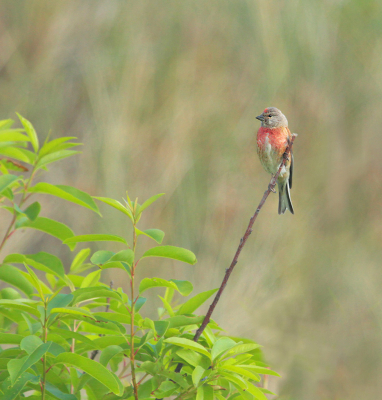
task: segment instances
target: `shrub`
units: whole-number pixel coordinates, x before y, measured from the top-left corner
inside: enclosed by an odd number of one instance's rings
[[[73,137],[64,137],[46,141],[41,145],[32,123],[18,115],[24,129],[12,129],[13,120],[0,121],[0,187],[1,219],[5,233],[0,246],[0,251],[17,230],[29,228],[54,236],[74,253],[77,244],[84,242],[117,242],[122,247],[119,252],[100,250],[91,254],[90,248],[83,249],[74,254],[71,265],[66,267],[56,255],[41,251],[34,254],[10,254],[3,259],[0,268],[0,280],[10,285],[0,291],[0,399],[7,400],[26,398],[31,399],[147,399],[171,397],[178,399],[259,399],[266,400],[263,375],[277,375],[264,364],[258,344],[248,339],[227,336],[214,321],[210,321],[197,342],[193,340],[195,332],[205,317],[195,314],[196,310],[215,293],[216,289],[196,294],[182,302],[173,303],[175,294],[185,297],[192,295],[193,287],[190,282],[173,279],[145,278],[138,283],[135,278],[136,270],[147,257],[167,258],[194,265],[197,259],[191,251],[162,243],[165,233],[158,229],[146,229],[138,224],[143,212],[163,195],[158,194],[140,204],[127,196],[123,203],[110,198],[92,196],[71,186],[54,185],[41,180],[50,164],[79,153],[74,148],[79,145]],[[41,205],[34,197],[49,194],[99,213],[96,201],[112,207],[131,223],[132,239],[130,243],[123,237],[107,234],[87,234],[76,236],[70,228],[62,223],[40,215]],[[112,287],[102,282],[102,271],[110,268],[117,268],[127,275],[130,282],[130,292],[126,293],[119,287]],[[151,308],[143,296],[146,291],[159,287],[164,288],[157,319],[146,318],[143,311]],[[139,256],[138,248],[142,235],[151,238],[154,246]],[[9,225],[5,224],[5,213],[10,213]]]

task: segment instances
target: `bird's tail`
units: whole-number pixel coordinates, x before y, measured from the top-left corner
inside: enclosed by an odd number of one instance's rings
[[[279,196],[279,201],[278,214],[284,214],[287,209],[294,215],[294,211],[290,196],[289,180],[288,179],[284,182],[278,182]]]

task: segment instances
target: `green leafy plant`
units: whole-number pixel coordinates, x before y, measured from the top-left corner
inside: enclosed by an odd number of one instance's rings
[[[160,399],[168,397],[179,399],[254,399],[267,400],[264,375],[277,375],[264,363],[259,345],[251,340],[229,336],[211,319],[195,313],[199,307],[214,295],[217,289],[192,295],[193,287],[189,281],[148,277],[136,282],[136,270],[149,257],[171,259],[191,265],[196,263],[196,257],[190,250],[170,245],[162,245],[165,233],[159,229],[147,229],[138,225],[143,212],[163,195],[159,193],[141,204],[127,195],[123,202],[103,197],[94,197],[71,186],[55,185],[42,181],[43,174],[48,171],[49,164],[77,154],[75,138],[66,137],[45,141],[41,146],[33,125],[19,114],[23,129],[12,129],[13,120],[0,120],[0,187],[1,221],[6,221],[5,213],[11,214],[7,225],[3,222],[4,236],[0,244],[0,252],[8,240],[21,229],[30,228],[54,236],[73,252],[79,242],[117,242],[121,251],[98,250],[92,254],[89,247],[76,252],[70,265],[66,266],[56,255],[41,251],[34,254],[9,254],[2,261],[0,268],[0,280],[9,285],[0,291],[0,397],[4,400],[27,398],[32,399]],[[109,234],[76,234],[65,224],[40,215],[41,204],[33,199],[38,195],[51,195],[81,206],[100,214],[96,201],[112,207],[131,225],[131,239]],[[117,268],[127,275],[130,282],[130,290],[127,294],[119,287],[115,288],[102,282],[102,272],[110,268]],[[158,287],[163,288],[163,295],[159,297],[163,306],[157,310],[157,320],[145,317],[144,310],[152,310],[144,297],[145,292]],[[152,239],[154,246],[142,254],[138,247],[143,235]],[[185,302],[179,299],[190,296]]]

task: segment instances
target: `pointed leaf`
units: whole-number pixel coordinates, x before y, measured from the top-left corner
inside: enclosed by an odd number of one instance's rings
[[[94,198],[107,204],[115,208],[120,211],[126,215],[132,220],[133,220],[133,217],[130,210],[125,207],[118,201],[114,199],[103,197],[94,197]]]
[[[4,260],[4,262],[9,263],[26,263],[31,266],[39,270],[50,273],[60,278],[64,279],[65,273],[61,260],[57,257],[51,254],[44,252],[39,252],[39,253],[27,255],[17,254],[11,254],[7,256]]]
[[[29,164],[33,164],[35,160],[36,156],[28,150],[17,147],[9,146],[7,147],[1,147],[0,150],[0,154]]]
[[[42,231],[51,235],[59,239],[64,242],[67,239],[74,236],[73,232],[70,228],[63,224],[57,221],[48,218],[42,217],[37,217],[35,221],[31,221],[27,219],[22,225],[22,228],[30,228]],[[76,242],[71,242],[67,244],[73,251]]]
[[[48,342],[42,344],[38,347],[28,356],[24,359],[22,363],[15,363],[21,361],[16,359],[12,360],[8,363],[8,370],[10,374],[12,385],[14,384],[20,375],[33,365],[41,360],[42,356],[48,351],[52,343]]]
[[[20,270],[13,266],[5,264],[1,264],[0,267],[0,280],[1,280],[9,284],[14,286],[23,292],[29,297],[31,297],[33,293],[33,287],[27,279],[21,274]]]
[[[21,391],[28,382],[32,382],[34,384],[38,384],[39,380],[39,377],[27,372],[26,372],[21,375],[17,381],[13,386],[9,385],[6,385],[6,389],[2,395],[1,398],[3,400],[12,400],[16,399]],[[8,379],[6,382],[10,383],[10,377],[8,382]]]
[[[70,186],[62,185],[54,185],[44,182],[40,182],[27,190],[32,193],[38,193],[49,194],[85,207],[101,215],[97,206],[92,197],[87,193]]]
[[[236,344],[237,343],[233,340],[227,337],[220,337],[214,344],[211,350],[212,361],[213,360],[214,360],[219,356],[228,350],[232,349]]]
[[[194,370],[192,374],[192,380],[195,387],[197,387],[201,378],[203,375],[205,371],[205,369],[198,365],[197,365]]]
[[[54,362],[57,364],[62,363],[68,366],[73,366],[77,368],[82,370],[107,387],[109,390],[118,395],[122,395],[124,389],[121,383],[115,374],[110,371],[99,363],[86,357],[73,353],[63,353],[56,357]]]
[[[146,257],[161,257],[173,259],[185,262],[192,265],[197,263],[195,255],[190,251],[186,249],[178,247],[172,246],[157,246],[145,252],[141,258],[142,259]]]
[[[10,186],[15,181],[20,179],[20,177],[14,175],[8,174],[4,175],[1,175],[0,178],[0,193],[2,192]]]
[[[61,151],[54,152],[46,155],[41,158],[38,162],[36,168],[41,168],[53,162],[55,162],[74,155],[77,154],[82,153],[78,151],[68,150],[59,150]]]
[[[139,213],[141,214],[145,208],[146,209],[149,206],[159,198],[165,194],[166,193],[162,193],[153,196],[144,202],[140,207]]]
[[[90,248],[86,248],[79,251],[72,262],[70,269],[70,271],[74,272],[78,270],[79,269],[90,254]]]
[[[213,289],[198,294],[187,301],[183,304],[182,305],[176,313],[177,315],[186,314],[191,314],[200,306],[212,296],[219,289]]]
[[[102,234],[87,234],[89,235],[84,235],[74,236],[70,237],[65,240],[64,241],[65,244],[73,244],[81,242],[86,242],[105,241],[112,241],[119,242],[123,243],[127,245],[127,243],[125,239],[119,236]]]
[[[35,202],[30,205],[24,210],[24,213],[30,220],[35,221],[39,214],[41,209],[41,205],[37,202]]]
[[[35,130],[32,124],[25,118],[20,115],[21,114],[16,113],[18,116],[20,120],[20,121],[24,127],[25,131],[30,139],[31,142],[35,152],[37,152],[39,148],[39,143],[37,135]]]
[[[161,244],[165,234],[164,232],[158,229],[148,229],[144,231],[141,231],[137,228],[135,228],[136,231],[138,236],[140,235],[144,235],[149,237],[156,241],[159,244]]]
[[[200,353],[208,357],[208,358],[212,358],[209,352],[201,345],[200,344],[185,338],[173,337],[165,340],[165,342],[188,349],[190,349]]]

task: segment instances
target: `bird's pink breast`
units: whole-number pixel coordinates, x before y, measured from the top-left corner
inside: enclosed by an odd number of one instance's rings
[[[262,127],[259,128],[257,135],[257,140],[258,154],[261,162],[264,168],[268,173],[275,174],[282,159],[284,153],[288,144],[288,137],[291,135],[289,130],[287,127],[283,127],[271,129]]]

